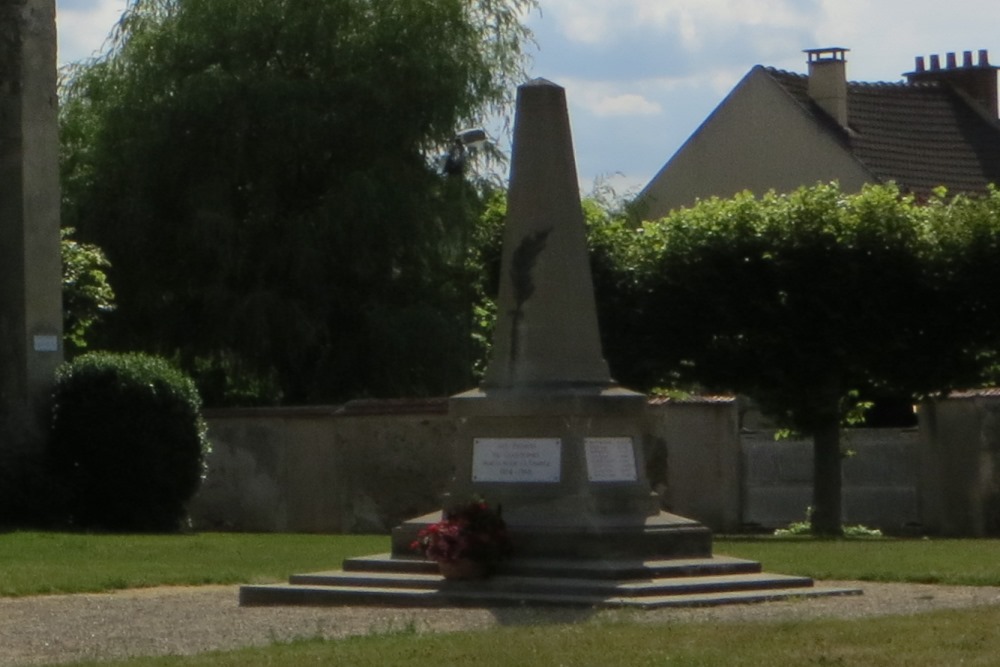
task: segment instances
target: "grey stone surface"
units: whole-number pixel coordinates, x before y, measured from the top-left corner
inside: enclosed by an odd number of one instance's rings
[[[55,0],[13,0],[0,4],[0,447],[39,447],[42,436],[42,410],[53,382],[55,369],[62,360],[61,260],[59,231],[58,130],[57,122]]]
[[[602,355],[571,134],[564,88],[543,79],[536,79],[518,88],[498,305],[498,317],[493,344],[493,354],[484,381],[484,387],[575,384],[612,385],[608,367]]]

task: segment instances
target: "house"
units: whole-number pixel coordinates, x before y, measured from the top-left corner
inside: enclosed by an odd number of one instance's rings
[[[782,192],[818,182],[838,181],[846,192],[858,191],[866,183],[895,182],[904,190],[922,196],[941,184],[951,192],[983,192],[989,183],[1000,183],[1000,124],[998,120],[997,67],[990,65],[987,51],[964,52],[960,64],[954,53],[947,53],[943,67],[939,56],[917,57],[915,70],[896,83],[866,83],[846,80],[846,48],[808,49],[808,73],[804,75],[757,65],[739,83],[639,194],[646,218],[655,220],[671,210],[711,196],[730,196],[747,189],[760,194],[771,189]]]

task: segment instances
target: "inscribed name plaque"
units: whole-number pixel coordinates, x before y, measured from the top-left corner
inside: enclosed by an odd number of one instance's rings
[[[560,481],[561,451],[561,440],[557,438],[474,438],[473,445],[472,480],[476,482],[548,483]]]
[[[37,352],[57,352],[59,348],[59,338],[54,335],[35,335],[33,338],[33,349]]]
[[[599,437],[584,439],[588,477],[591,482],[637,481],[637,473],[632,437]]]

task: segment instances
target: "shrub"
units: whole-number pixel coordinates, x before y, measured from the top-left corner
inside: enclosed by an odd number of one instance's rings
[[[57,375],[49,451],[55,473],[64,479],[71,494],[71,521],[78,527],[136,531],[178,530],[186,516],[186,504],[196,491],[203,476],[208,447],[205,425],[200,413],[201,402],[193,381],[161,358],[139,354],[88,353],[61,367]]]
[[[0,446],[0,530],[12,528],[49,528],[58,527],[67,505],[65,490],[50,474],[46,467],[43,452],[11,450]]]

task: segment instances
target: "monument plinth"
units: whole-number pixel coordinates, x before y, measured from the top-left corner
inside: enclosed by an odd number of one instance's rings
[[[493,355],[481,387],[452,397],[448,408],[456,421],[456,473],[444,502],[461,503],[477,495],[502,508],[520,554],[531,556],[620,556],[706,555],[711,551],[708,531],[693,521],[661,513],[657,496],[651,490],[644,465],[643,424],[646,396],[615,385],[603,356],[564,88],[538,78],[520,87],[518,93]],[[431,514],[399,528],[395,547],[402,550],[415,530],[436,517]]]

